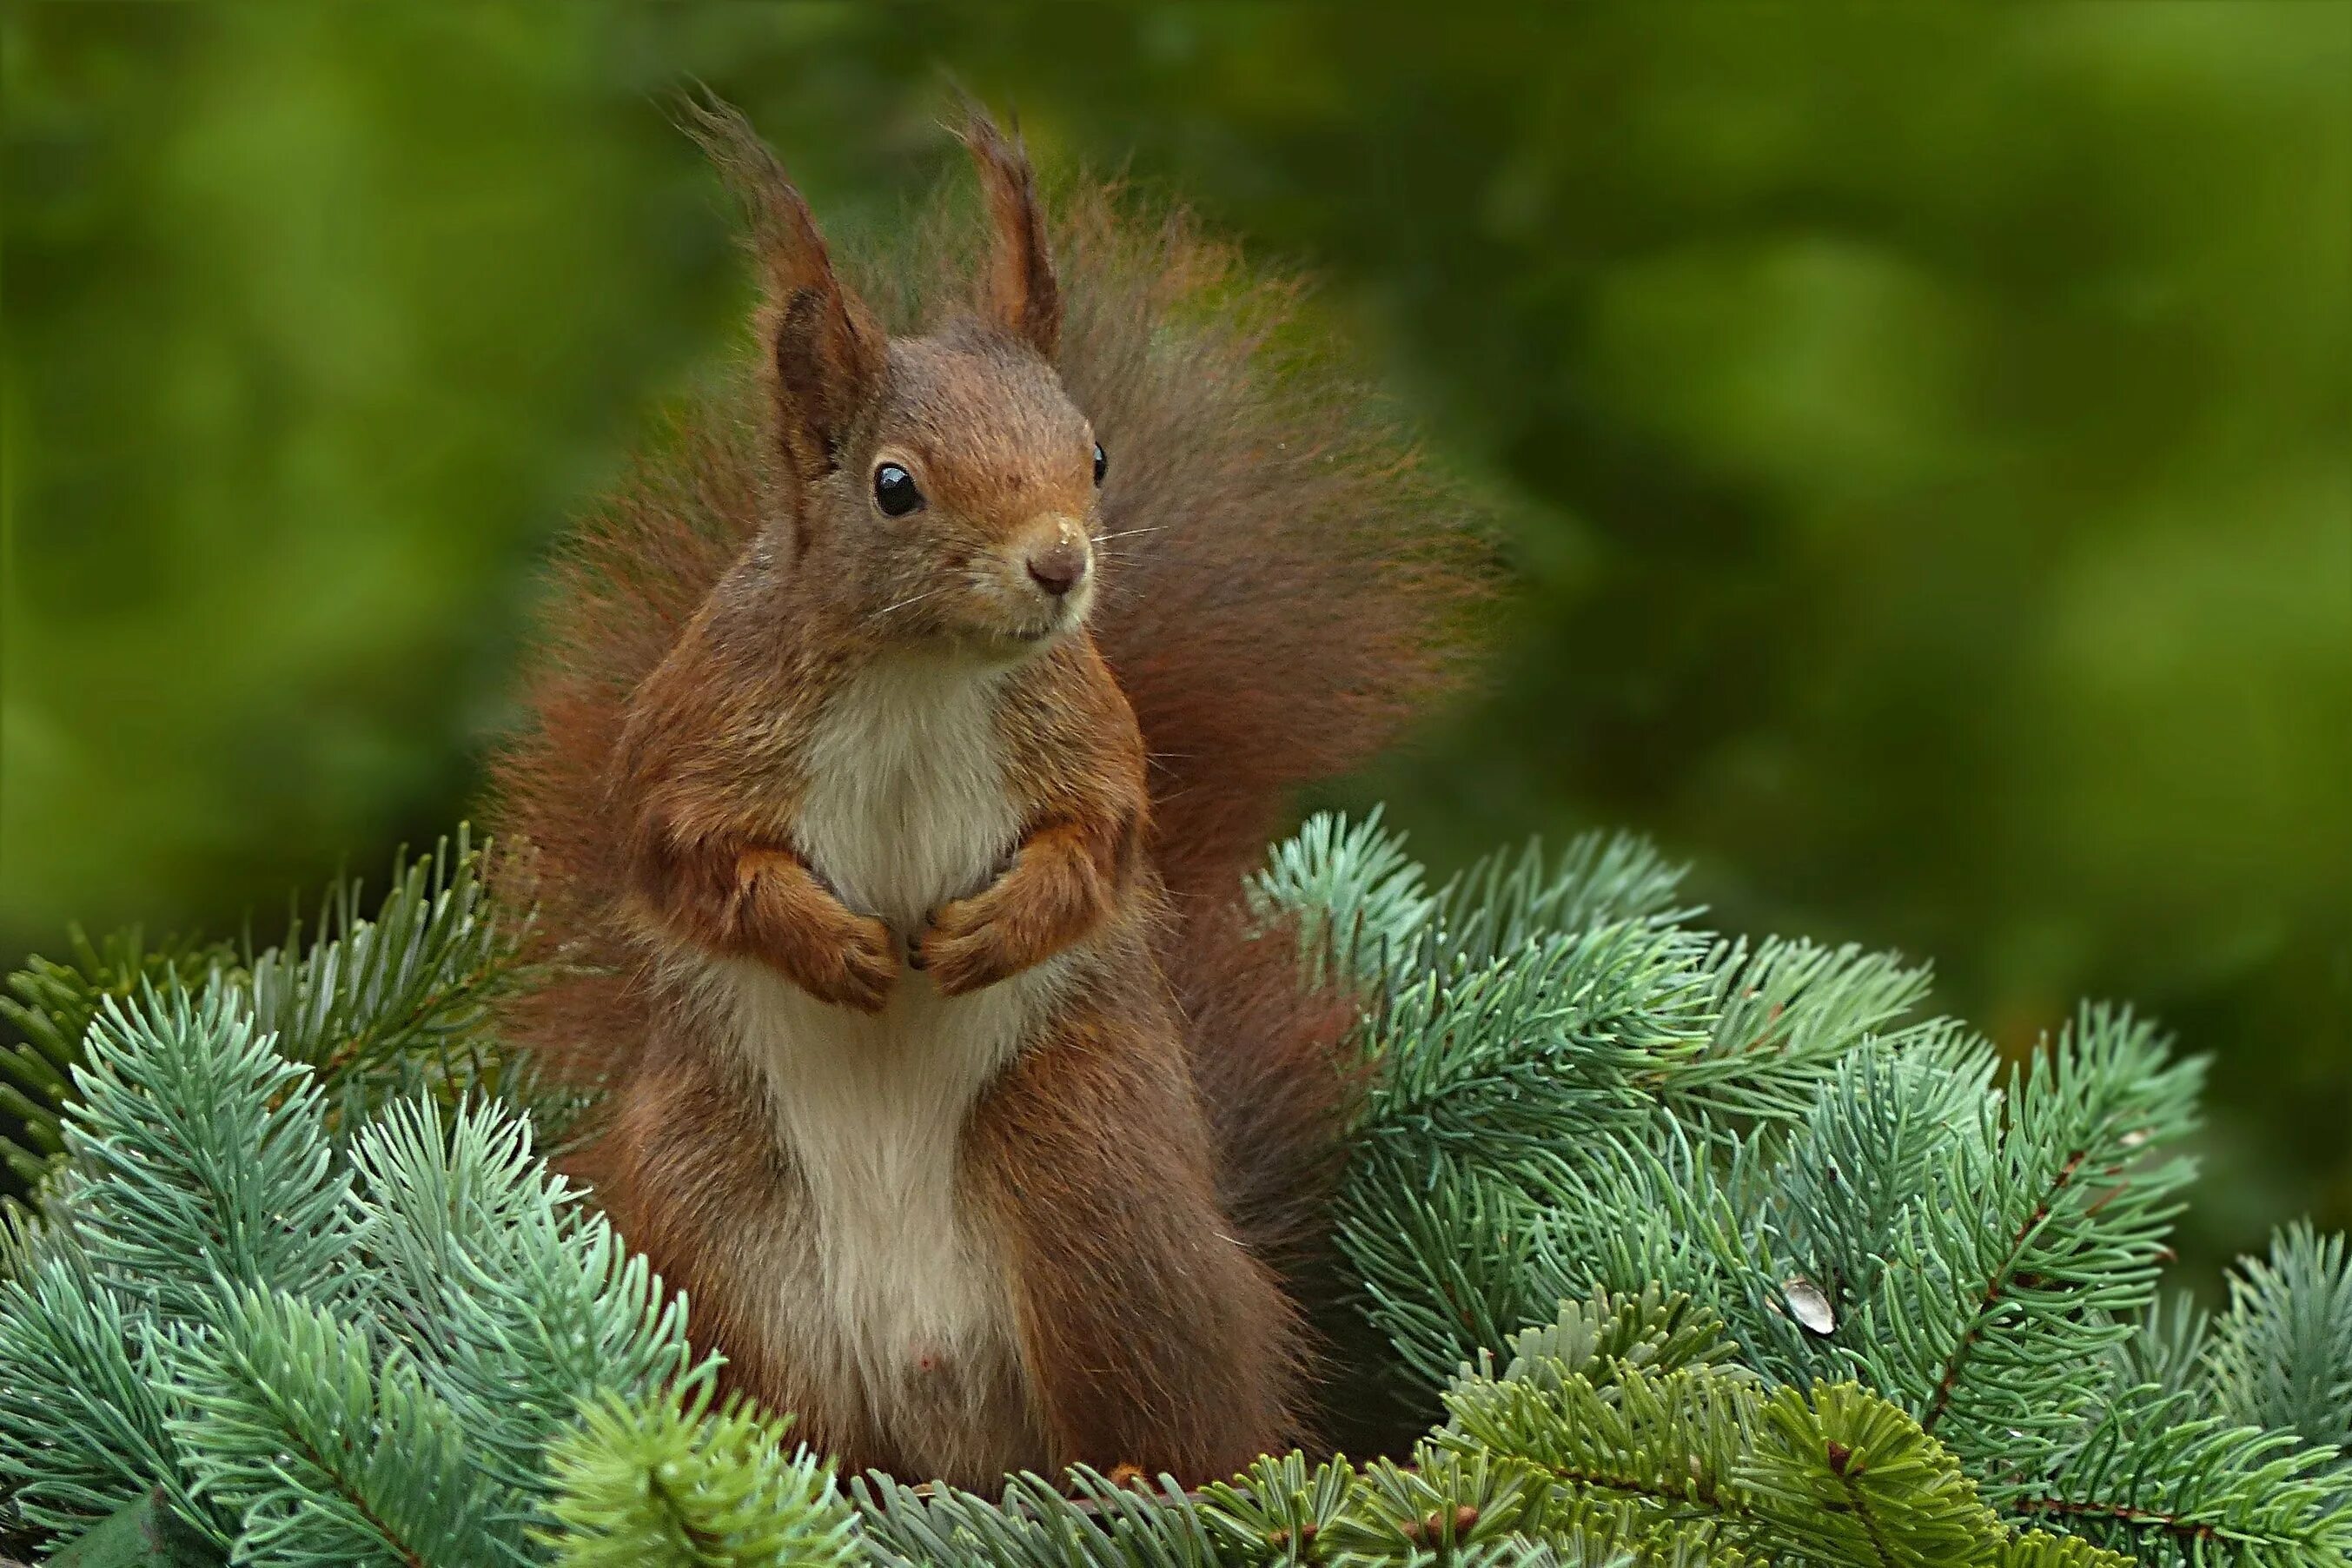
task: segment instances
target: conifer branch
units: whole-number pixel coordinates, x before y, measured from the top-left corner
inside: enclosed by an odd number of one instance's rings
[[[295,1563],[847,1564],[1136,1568],[1235,1563],[1619,1567],[2113,1568],[2124,1559],[2281,1568],[2352,1562],[2352,1490],[2342,1456],[2352,1294],[2342,1242],[2295,1230],[2240,1272],[2220,1318],[2157,1307],[2154,1279],[2187,1167],[2170,1150],[2191,1117],[2197,1077],[2128,1015],[2094,1009],[1998,1089],[1990,1048],[1952,1024],[1911,1019],[1922,975],[1891,958],[1798,944],[1724,945],[1684,926],[1656,857],[1620,841],[1501,857],[1438,891],[1376,826],[1320,819],[1279,854],[1257,887],[1264,912],[1297,925],[1306,970],[1360,983],[1370,1089],[1336,1215],[1358,1310],[1391,1340],[1388,1374],[1438,1422],[1405,1461],[1309,1464],[1294,1452],[1195,1492],[1131,1476],[1015,1477],[1000,1498],[831,1472],[785,1443],[784,1416],[715,1401],[677,1301],[542,1159],[530,1104],[483,1094],[508,1082],[481,1003],[517,978],[476,916],[404,883],[404,908],[264,975],[221,963],[110,998],[85,986],[93,1009],[40,1218],[14,1224],[0,1252],[0,1476],[15,1526],[57,1539],[157,1498],[236,1559]],[[430,1040],[462,1040],[480,1069],[434,1067]]]

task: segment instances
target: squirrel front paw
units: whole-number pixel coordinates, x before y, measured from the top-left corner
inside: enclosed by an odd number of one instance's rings
[[[881,919],[846,908],[794,857],[780,851],[747,852],[738,862],[738,916],[746,946],[822,1002],[874,1014],[886,1006],[900,968],[900,942]]]
[[[812,962],[793,977],[819,1000],[869,1014],[879,1012],[887,1004],[899,971],[899,943],[885,924],[874,917],[851,915],[831,963]]]
[[[934,913],[922,932],[910,942],[909,967],[929,973],[942,995],[955,998],[984,988],[1009,977],[1019,967],[1007,962],[997,925],[973,898],[948,904]]]

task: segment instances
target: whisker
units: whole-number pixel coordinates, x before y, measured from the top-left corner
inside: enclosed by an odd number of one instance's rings
[[[942,588],[935,588],[907,598],[871,613],[868,619],[878,619],[893,612],[944,591]]]
[[[1165,531],[1166,526],[1150,527],[1127,529],[1095,536],[1095,543],[1099,544],[1113,539],[1161,531]]]

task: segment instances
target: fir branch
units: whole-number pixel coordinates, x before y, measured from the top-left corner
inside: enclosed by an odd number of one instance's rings
[[[356,1125],[370,1108],[410,1092],[431,1092],[447,1104],[473,1094],[502,1099],[532,1112],[551,1141],[582,1119],[589,1097],[543,1082],[527,1061],[497,1049],[488,1030],[495,1005],[538,977],[524,951],[533,913],[501,906],[488,884],[491,851],[462,828],[428,855],[395,857],[389,888],[372,917],[362,915],[359,883],[339,880],[326,894],[310,946],[297,919],[282,945],[245,957],[228,945],[177,941],[149,950],[135,928],[94,946],[76,928],[71,964],[34,957],[6,982],[16,999],[0,998],[0,1010],[26,1038],[0,1055],[0,1108],[26,1124],[24,1146],[0,1139],[0,1160],[28,1188],[46,1176],[62,1145],[61,1116],[77,1096],[72,1075],[83,1060],[85,1036],[110,1001],[128,1006],[147,989],[194,991],[209,983],[261,1033],[276,1036],[278,1053],[313,1067],[329,1096],[329,1126],[339,1131]]]
[[[323,1291],[337,1275],[348,1245],[347,1176],[333,1166],[322,1123],[322,1097],[310,1071],[279,1057],[215,986],[200,997],[149,992],[134,1009],[110,998],[86,1040],[87,1063],[75,1073],[81,1097],[68,1112],[66,1144],[76,1178],[62,1211],[96,1278],[164,1322],[199,1319],[209,1312],[222,1282],[264,1290]]]
[[[2104,1387],[2104,1353],[2127,1333],[2116,1315],[2136,1312],[2150,1299],[2178,1191],[2190,1171],[2168,1147],[2191,1124],[2200,1064],[2168,1063],[2154,1030],[2120,1011],[2087,1008],[2050,1054],[2013,1078],[2008,1095],[1989,1100],[1934,1162],[1919,1201],[1911,1207],[1866,1315],[1876,1343],[1864,1356],[1879,1385],[1905,1401],[1929,1432],[1944,1436],[1997,1496],[2043,1472],[2074,1418]]]
[[[1271,853],[1267,866],[1250,879],[1244,890],[1252,914],[1263,926],[1291,925],[1297,936],[1307,982],[1317,987],[1353,980],[1377,987],[1393,956],[1417,946],[1436,904],[1424,887],[1424,872],[1404,852],[1402,836],[1386,832],[1377,808],[1356,822],[1329,812],[1315,814]]]
[[[1900,1408],[1853,1384],[1817,1385],[1809,1397],[1793,1388],[1780,1388],[1761,1404],[1755,1445],[1734,1467],[1759,1527],[1811,1561],[1895,1565],[1988,1562],[2006,1533],[1954,1458]]]
[[[63,963],[35,956],[6,979],[0,1012],[23,1038],[0,1052],[0,1113],[16,1117],[25,1129],[23,1143],[0,1136],[0,1163],[29,1191],[64,1155],[61,1109],[74,1099],[72,1071],[82,1061],[83,1039],[109,999],[127,1005],[149,989],[196,988],[209,970],[234,958],[232,948],[176,938],[151,949],[136,925],[93,944],[79,925],[68,927],[69,961]]]
[[[490,847],[475,845],[464,826],[425,856],[395,858],[389,887],[373,917],[362,916],[358,881],[338,881],[326,894],[310,946],[297,920],[284,943],[252,958],[237,985],[257,1027],[277,1034],[280,1054],[317,1068],[323,1082],[337,1087],[338,1119],[348,1122],[397,1092],[421,1070],[449,1087],[448,1099],[484,1085],[483,1038],[498,1001],[531,983],[534,972],[523,956],[533,912],[502,907],[489,886]]]
[[[1864,1039],[1836,1062],[1800,1121],[1777,1145],[1759,1136],[1729,1145],[1727,1193],[1718,1203],[1714,1234],[1729,1237],[1736,1214],[1751,1211],[1742,1249],[1718,1244],[1711,1257],[1723,1281],[1713,1297],[1733,1319],[1757,1365],[1780,1380],[1800,1385],[1855,1376],[1879,1381],[1865,1353],[1875,1343],[1874,1309],[1917,1205],[1957,1138],[1975,1122],[1987,1098],[1994,1058],[1987,1043],[1945,1023],[1913,1031],[1904,1043]],[[1662,1176],[1675,1213],[1691,1212],[1714,1186],[1696,1156],[1685,1156]],[[1808,1291],[1819,1298],[1801,1309],[1799,1298]],[[1699,1226],[1706,1217],[1695,1214],[1683,1227]]]
[[[1519,1336],[1505,1375],[1460,1378],[1445,1397],[1450,1418],[1424,1449],[1412,1498],[1451,1498],[1464,1521],[1487,1518],[1499,1500],[1507,1530],[1537,1535],[1607,1518],[1611,1540],[1646,1552],[1703,1544],[1709,1552],[1856,1568],[1959,1568],[2004,1561],[2013,1541],[1952,1456],[1895,1405],[1853,1384],[1769,1390],[1746,1370],[1720,1362],[1719,1328],[1702,1318],[1681,1322],[1688,1303],[1651,1296],[1635,1304],[1596,1300],[1565,1310],[1557,1326]],[[1540,1477],[1546,1490],[1503,1489],[1500,1477]],[[2122,1560],[2075,1552],[2074,1561],[2115,1565]],[[2023,1559],[2067,1560],[2041,1548]]]
[[[1069,1473],[1076,1499],[1033,1473],[1011,1477],[998,1503],[954,1488],[907,1485],[877,1472],[851,1479],[850,1490],[859,1510],[869,1552],[883,1568],[1215,1568],[1221,1560],[1203,1505],[1168,1483],[1149,1493],[1135,1491],[1082,1467]]]
[[[1987,1101],[1994,1059],[1990,1049],[1950,1025],[1938,1025],[1919,1032],[1903,1045],[1865,1038],[1845,1051],[1820,1083],[1775,1163],[1771,1185],[1775,1228],[1807,1274],[1831,1295],[1860,1302],[1874,1292],[1896,1226],[1930,1184],[1931,1174],[1955,1135]]]
[[[1543,1490],[1510,1493],[1508,1516],[1515,1530],[1588,1529],[1606,1516],[1611,1538],[1647,1549],[1696,1530],[1707,1544],[1727,1544],[1743,1524],[1740,1499],[1725,1490],[1728,1465],[1748,1445],[1758,1385],[1752,1374],[1730,1362],[1721,1323],[1683,1299],[1646,1292],[1638,1297],[1564,1301],[1552,1323],[1511,1337],[1506,1371],[1496,1376],[1491,1356],[1482,1358],[1482,1371],[1458,1376],[1444,1396],[1448,1417],[1423,1449],[1420,1469],[1454,1490],[1457,1503],[1492,1515],[1496,1500],[1465,1481],[1497,1459],[1512,1461],[1497,1477],[1540,1475]]]
[[[123,1506],[46,1561],[51,1568],[224,1568],[226,1555],[221,1543],[187,1526],[175,1512],[162,1489],[157,1489]],[[23,1568],[11,1559],[0,1555],[0,1568]]]
[[[1292,1563],[1324,1561],[1331,1549],[1326,1538],[1354,1490],[1356,1472],[1341,1459],[1311,1465],[1299,1452],[1279,1457],[1263,1456],[1233,1481],[1211,1484],[1199,1496],[1202,1517],[1221,1558]]]
[[[1682,932],[1635,922],[1540,937],[1514,957],[1475,968],[1413,973],[1371,1027],[1371,1053],[1380,1068],[1359,1137],[1369,1144],[1474,1149],[1482,1162],[1497,1165],[1525,1156],[1556,1157],[1562,1142],[1640,1123],[1674,1067],[1703,1048],[1708,1021],[1704,981],[1694,972],[1695,941]]]
[[[2298,1234],[2241,1280],[2225,1325],[2152,1313],[2153,1277],[2184,1167],[2167,1148],[2187,1123],[2196,1079],[2126,1016],[2088,1011],[2047,1059],[1993,1091],[1989,1047],[1948,1025],[1906,1021],[1924,977],[1893,959],[1790,943],[1727,947],[1676,926],[1670,878],[1644,851],[1582,840],[1565,861],[1502,856],[1433,894],[1391,835],[1325,818],[1256,883],[1262,914],[1318,933],[1303,955],[1375,996],[1360,1034],[1374,1080],[1339,1205],[1340,1249],[1406,1382],[1447,1412],[1410,1465],[1272,1458],[1198,1496],[1077,1472],[1064,1489],[1022,1477],[1002,1499],[861,1479],[856,1512],[766,1416],[709,1403],[710,1370],[686,1349],[681,1308],[538,1158],[524,1120],[467,1096],[509,1082],[482,1009],[526,973],[498,956],[495,913],[404,883],[402,911],[370,924],[348,907],[309,958],[213,970],[198,1003],[171,988],[106,1014],[67,1132],[78,1162],[49,1184],[50,1228],[12,1242],[0,1300],[0,1416],[79,1387],[57,1436],[0,1450],[18,1505],[63,1529],[157,1474],[194,1514],[247,1520],[239,1552],[277,1561],[849,1561],[1118,1568],[1212,1563],[1722,1565],[2105,1568],[2099,1542],[2164,1562],[2323,1563],[2352,1560],[2342,1469],[2284,1428],[2335,1432],[2344,1413],[2341,1245]],[[332,1093],[256,1032],[262,1014],[340,1077]],[[2230,1399],[2281,1426],[2270,1433],[2210,1419]],[[1988,1502],[2068,1536],[2009,1529]]]
[[[1402,968],[1431,974],[1475,971],[1494,965],[1543,937],[1574,934],[1606,925],[1671,925],[1693,911],[1672,908],[1683,871],[1667,863],[1647,842],[1629,835],[1581,834],[1555,858],[1538,842],[1486,857],[1431,894],[1423,868],[1405,852],[1403,835],[1384,831],[1378,807],[1359,821],[1319,812],[1272,852],[1268,864],[1246,886],[1251,907],[1265,925],[1288,923],[1296,929],[1309,981],[1318,986],[1350,977],[1378,991]]]
[[[1536,1251],[1541,1235],[1538,1209],[1522,1182],[1475,1169],[1446,1152],[1427,1159],[1375,1149],[1360,1155],[1339,1200],[1334,1242],[1350,1266],[1357,1304],[1384,1337],[1396,1358],[1392,1375],[1409,1399],[1432,1394],[1480,1351],[1547,1313],[1570,1289],[1565,1272]]]
[[[2297,1433],[2308,1443],[2352,1451],[2352,1256],[2342,1235],[2320,1237],[2307,1222],[2294,1225],[2273,1239],[2268,1260],[2244,1259],[2230,1279],[2230,1304],[2213,1323],[2210,1354],[2212,1386],[2221,1412],[2246,1425]]]
[[[1683,1293],[1668,1294],[1654,1284],[1635,1292],[1612,1295],[1597,1289],[1583,1300],[1563,1300],[1552,1322],[1509,1336],[1509,1358],[1501,1381],[1543,1385],[1563,1375],[1585,1376],[1602,1383],[1613,1382],[1631,1372],[1655,1373],[1731,1364],[1739,1348],[1727,1337],[1724,1322]],[[1492,1354],[1482,1356],[1482,1376],[1492,1380]]]
[[[2016,1490],[2004,1506],[2020,1517],[2052,1523],[2084,1539],[2130,1552],[2146,1562],[2186,1564],[2209,1563],[2221,1554],[2246,1568],[2289,1568],[2352,1563],[2352,1501],[2342,1497],[2326,1472],[2333,1450],[2298,1446],[2293,1436],[2190,1416],[2183,1396],[2149,1403],[2126,1401],[2104,1413],[2051,1479]]]
[[[2211,1319],[2184,1291],[2167,1301],[2160,1296],[2151,1300],[2128,1337],[2116,1346],[2112,1358],[2116,1375],[2107,1404],[2112,1406],[2127,1399],[2174,1401],[2177,1410],[2183,1401],[2204,1395]],[[2219,1412],[2200,1409],[2194,1414],[2208,1415]]]
[[[584,1405],[577,1427],[556,1442],[548,1463],[555,1495],[548,1511],[555,1527],[532,1531],[563,1568],[844,1568],[866,1558],[857,1518],[835,1488],[830,1465],[784,1447],[789,1417],[772,1417],[730,1397],[713,1411],[708,1376],[684,1386],[628,1400],[608,1391]]]
[[[1535,1256],[1546,1277],[1567,1281],[1572,1291],[1595,1284],[1622,1294],[1638,1293],[1664,1281],[1728,1324],[1748,1364],[1773,1371],[1811,1365],[1801,1333],[1780,1306],[1788,1270],[1777,1263],[1765,1223],[1769,1197],[1762,1146],[1752,1139],[1712,1140],[1705,1132],[1659,1116],[1642,1137],[1611,1140],[1536,1187]],[[1626,1215],[1642,1215],[1641,1223],[1625,1224]]]
[[[354,1295],[415,1358],[425,1382],[461,1416],[478,1462],[505,1486],[528,1493],[542,1482],[544,1447],[591,1397],[610,1393],[635,1400],[688,1376],[696,1361],[687,1339],[683,1301],[667,1293],[643,1257],[629,1253],[606,1220],[534,1155],[529,1124],[500,1105],[467,1105],[448,1118],[429,1100],[394,1105],[353,1140],[357,1221],[351,1255]]]
[[[138,1319],[68,1251],[34,1260],[0,1283],[0,1475],[19,1519],[40,1531],[70,1532],[108,1516],[160,1487],[181,1515],[222,1546],[232,1537],[227,1521],[193,1499],[185,1485],[182,1444],[170,1427],[171,1407],[158,1379],[157,1359]]]
[[[1932,1022],[1899,1031],[1894,1028],[1926,998],[1929,973],[1890,954],[1772,938],[1751,947],[1744,941],[1718,943],[1704,963],[1712,988],[1708,1009],[1715,1017],[1704,1049],[1677,1062],[1661,1091],[1677,1116],[1735,1121],[1791,1121],[1811,1111],[1822,1086],[1860,1042],[1878,1037],[1889,1051],[1905,1051],[1915,1040],[1935,1038],[1948,1026]]]
[[[1449,1420],[1433,1440],[1436,1450],[1472,1462],[1501,1456],[1524,1462],[1570,1492],[1634,1501],[1664,1523],[1681,1517],[1706,1518],[1719,1526],[1745,1520],[1744,1499],[1726,1483],[1732,1465],[1750,1444],[1755,1391],[1751,1381],[1732,1369],[1681,1368],[1659,1375],[1629,1372],[1603,1387],[1584,1375],[1559,1369],[1549,1377],[1459,1382],[1445,1396]]]
[[[194,1494],[240,1521],[236,1560],[317,1568],[383,1563],[392,1568],[485,1568],[511,1561],[512,1546],[490,1529],[490,1487],[469,1462],[457,1415],[426,1388],[413,1364],[396,1348],[378,1363],[363,1329],[287,1294],[240,1291],[225,1299],[209,1332],[182,1332],[173,1358],[174,1393],[186,1411],[172,1423],[194,1477]]]
[[[2032,1530],[2009,1536],[1991,1559],[1991,1568],[2111,1568],[2128,1560],[2081,1538]]]
[[[1364,1565],[1448,1561],[1518,1540],[1542,1540],[1569,1531],[1552,1530],[1543,1510],[1549,1482],[1535,1468],[1488,1453],[1423,1450],[1411,1468],[1381,1459],[1367,1467],[1357,1479],[1347,1505],[1318,1539],[1318,1549],[1333,1563]]]
[[[1508,956],[1547,936],[1580,932],[1609,924],[1674,925],[1700,912],[1695,907],[1677,907],[1676,895],[1685,870],[1667,862],[1652,844],[1631,834],[1581,833],[1556,856],[1548,852],[1538,840],[1517,851],[1494,852],[1446,883],[1423,920],[1436,946],[1464,967],[1475,968]]]

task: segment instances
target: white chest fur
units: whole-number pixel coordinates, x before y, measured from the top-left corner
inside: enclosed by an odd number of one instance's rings
[[[829,700],[809,748],[809,784],[793,834],[801,849],[853,906],[877,914],[896,927],[906,929],[940,902],[969,894],[987,881],[1000,857],[1012,847],[1022,825],[1005,788],[1005,760],[993,711],[999,678],[948,664],[910,660],[874,667],[855,677]]]
[[[961,1131],[978,1095],[1029,1035],[1058,967],[1055,964],[961,998],[943,998],[924,974],[903,971],[887,1009],[871,1017],[821,1004],[765,967],[740,961],[722,967],[736,1045],[765,1077],[780,1137],[806,1184],[806,1232],[776,1241],[775,1332],[836,1420],[877,1424],[896,1436],[907,1463],[957,1479],[1040,1461],[1031,1426],[1018,1363],[1004,1259],[960,1192]],[[900,934],[918,928],[928,910],[984,886],[1020,831],[986,685],[968,673],[913,666],[867,672],[830,700],[811,750],[810,785],[794,831],[799,848],[851,906],[877,914]]]

